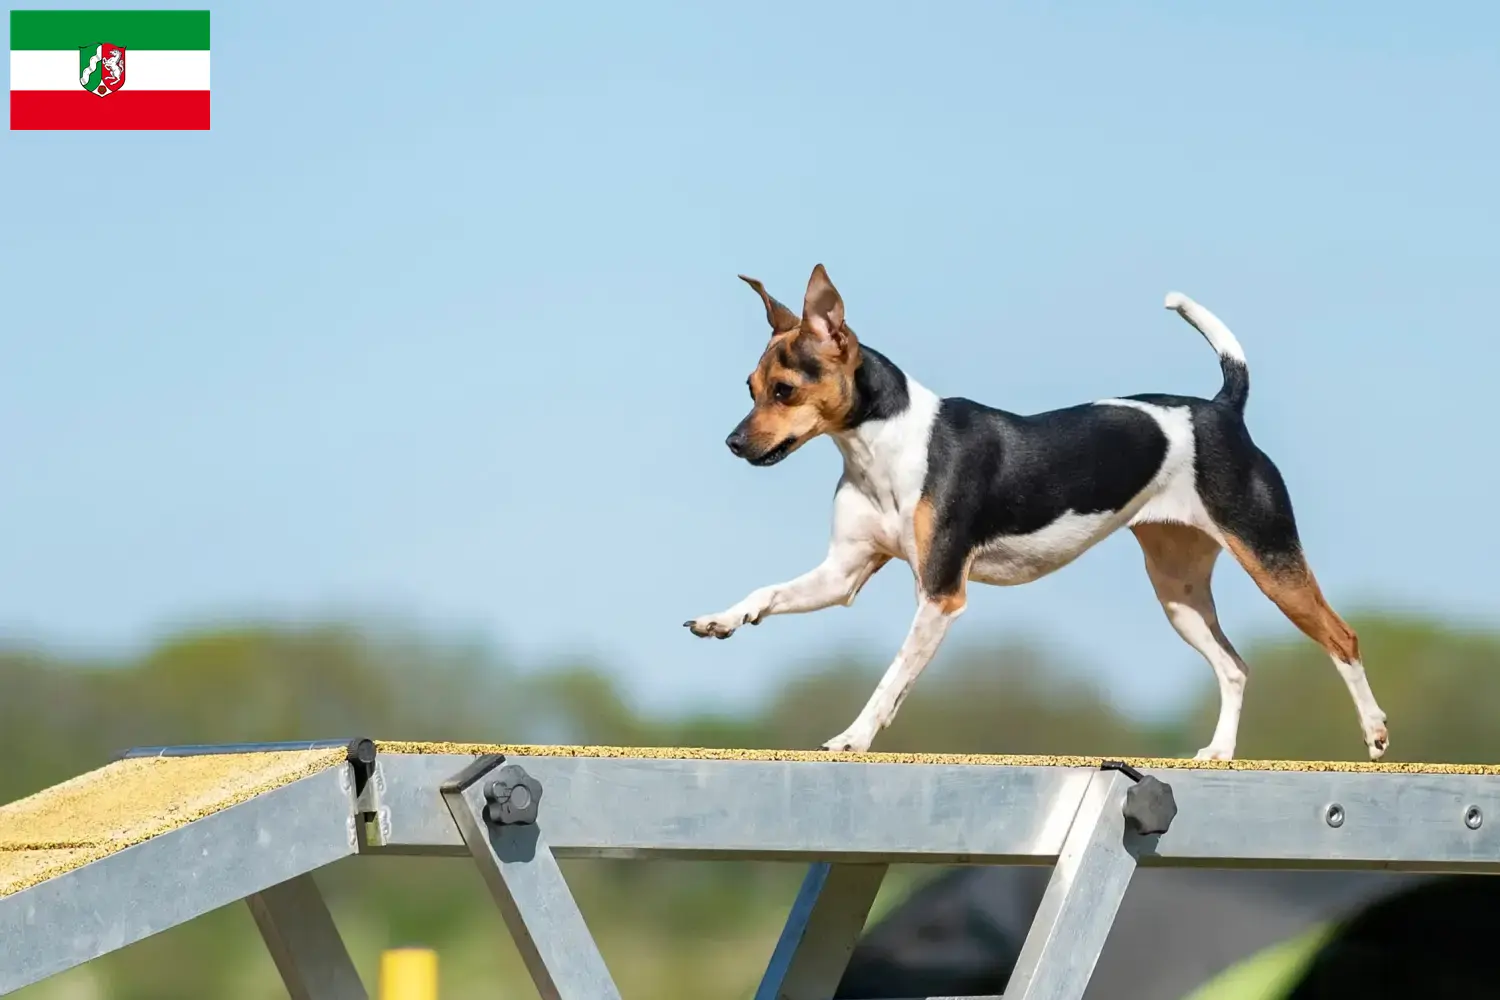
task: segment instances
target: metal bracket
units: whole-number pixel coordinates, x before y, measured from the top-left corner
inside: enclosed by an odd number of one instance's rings
[[[618,992],[536,819],[541,786],[517,765],[505,765],[503,754],[483,755],[441,786],[442,796],[466,846],[477,863],[542,999],[547,1000],[620,1000]],[[516,790],[524,790],[530,797],[523,802]]]
[[[359,850],[387,845],[390,838],[392,820],[390,807],[385,800],[385,775],[373,741],[366,739],[350,741],[348,753],[348,762],[354,800],[356,839]]]

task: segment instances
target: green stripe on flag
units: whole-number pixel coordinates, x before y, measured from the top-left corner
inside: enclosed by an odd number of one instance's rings
[[[210,48],[209,11],[150,10],[136,11],[56,11],[12,10],[10,24],[11,50],[75,50],[81,46],[106,42],[126,47],[147,50],[206,50]]]

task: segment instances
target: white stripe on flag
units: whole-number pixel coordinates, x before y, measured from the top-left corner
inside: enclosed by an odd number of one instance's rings
[[[209,50],[127,50],[124,91],[169,90],[209,90]],[[81,90],[79,56],[77,50],[12,50],[10,54],[11,90]]]

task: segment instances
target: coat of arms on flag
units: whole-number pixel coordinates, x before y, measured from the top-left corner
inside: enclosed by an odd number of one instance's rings
[[[101,97],[109,95],[125,84],[125,47],[108,43],[101,43],[96,45],[80,47],[80,85],[86,90]]]

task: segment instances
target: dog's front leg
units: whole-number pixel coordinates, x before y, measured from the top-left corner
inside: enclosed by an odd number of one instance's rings
[[[849,605],[870,577],[891,558],[879,543],[880,516],[870,500],[846,480],[841,479],[834,498],[832,534],[826,557],[820,565],[793,580],[759,588],[725,611],[687,621],[683,624],[699,637],[727,638],[743,624],[757,624],[768,615],[810,612],[839,604]]]
[[[844,732],[826,742],[823,747],[830,750],[863,752],[869,749],[877,733],[892,722],[900,705],[921,672],[934,656],[952,622],[963,613],[964,604],[924,596],[908,634],[897,655],[853,724]]]
[[[867,542],[836,539],[824,561],[812,570],[790,581],[759,588],[725,611],[700,617],[683,623],[695,636],[727,638],[743,624],[757,624],[768,615],[811,612],[837,604],[850,604],[869,577],[889,559]]]

